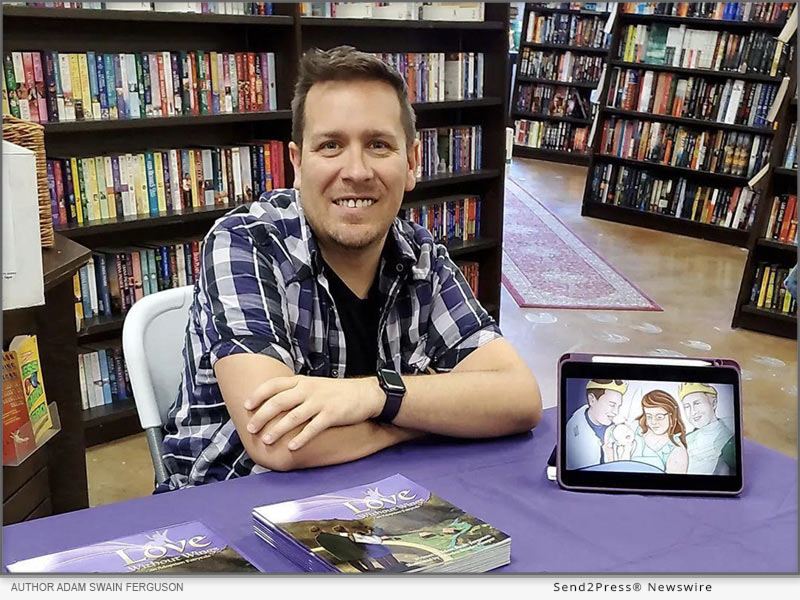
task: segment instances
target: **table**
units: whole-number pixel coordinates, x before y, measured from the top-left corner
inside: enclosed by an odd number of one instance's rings
[[[427,439],[401,445],[346,465],[284,473],[272,472],[45,518],[3,527],[3,564],[190,520],[202,520],[264,572],[296,572],[300,569],[255,536],[250,515],[254,506],[312,495],[374,481],[399,472],[512,536],[512,562],[501,572],[712,572],[796,572],[798,568],[797,539],[797,461],[747,440],[744,445],[745,491],[739,498],[719,498],[566,492],[545,478],[544,467],[555,441],[555,409],[549,409],[533,433],[486,441]]]

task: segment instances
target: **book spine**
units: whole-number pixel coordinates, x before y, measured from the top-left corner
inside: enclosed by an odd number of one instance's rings
[[[59,94],[60,86],[58,75],[58,55],[54,52],[43,52],[44,63],[46,94],[47,120],[50,122],[58,122],[65,111],[64,108],[63,93]]]

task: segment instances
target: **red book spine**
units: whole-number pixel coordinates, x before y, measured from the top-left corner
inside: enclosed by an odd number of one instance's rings
[[[779,237],[779,241],[784,242],[789,242],[788,234],[791,222],[795,215],[797,204],[797,195],[789,195],[788,201],[780,231]]]
[[[38,103],[35,88],[35,82],[32,52],[23,52],[23,65],[25,77],[24,86],[26,87],[31,116],[31,120],[38,123],[40,122]]]
[[[281,141],[274,141],[275,147],[274,154],[277,158],[273,162],[276,166],[276,174],[275,179],[277,188],[286,188],[285,179],[284,145]]]
[[[243,53],[237,52],[235,55],[237,78],[236,84],[238,87],[238,112],[247,112],[249,109],[249,95],[247,92],[247,80],[245,76],[245,62]]]
[[[158,74],[158,82],[160,94],[161,113],[164,117],[168,116],[167,98],[167,94],[165,77],[163,60],[163,56],[159,51],[156,55]]]
[[[189,61],[191,77],[190,76],[191,82],[190,107],[192,115],[199,115],[198,84],[198,73],[196,61],[196,57],[194,52],[189,52]]]

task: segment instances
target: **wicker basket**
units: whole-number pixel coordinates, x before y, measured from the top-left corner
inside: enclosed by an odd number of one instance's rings
[[[43,126],[32,122],[25,121],[9,115],[3,115],[3,140],[34,151],[36,162],[40,233],[42,247],[54,247],[54,236],[52,216],[47,176]]]

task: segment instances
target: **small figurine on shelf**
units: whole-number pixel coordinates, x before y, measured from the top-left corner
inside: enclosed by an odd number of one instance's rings
[[[797,299],[797,263],[791,270],[788,275],[784,281],[784,287],[795,300]]]

